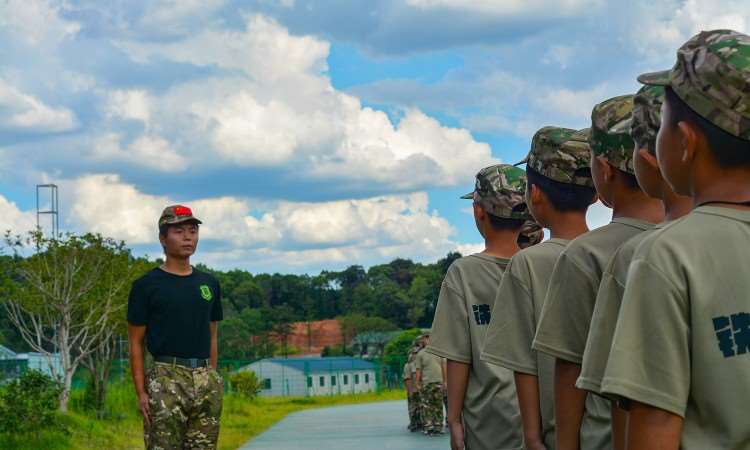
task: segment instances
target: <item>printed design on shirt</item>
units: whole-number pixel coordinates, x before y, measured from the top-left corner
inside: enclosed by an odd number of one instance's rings
[[[204,284],[200,286],[200,290],[202,298],[207,301],[211,301],[213,297],[212,292],[209,286]]]
[[[719,316],[712,319],[718,342],[718,346],[724,357],[728,358],[747,353],[750,351],[750,313],[742,312],[726,316]]]
[[[491,310],[489,305],[485,304],[478,305],[472,305],[475,320],[478,325],[487,325],[490,323],[491,315]]]

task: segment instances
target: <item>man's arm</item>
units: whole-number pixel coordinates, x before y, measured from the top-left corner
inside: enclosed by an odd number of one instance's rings
[[[554,392],[556,435],[556,449],[561,450],[579,450],[580,430],[585,409],[585,404],[587,392],[575,387],[576,381],[580,375],[581,369],[580,365],[555,358],[555,378]]]
[[[404,382],[405,388],[407,393],[410,394],[412,393],[411,384],[411,379],[408,378],[404,380]]]
[[[679,450],[680,440],[684,420],[679,416],[661,409],[633,401],[629,412],[627,436],[627,450]]]
[[[540,450],[545,448],[542,440],[541,429],[540,396],[537,376],[519,372],[514,372],[515,383],[521,416],[523,425],[524,445],[527,450]]]
[[[612,400],[611,405],[612,431],[613,450],[626,450],[627,446],[627,436],[628,412],[618,406],[616,401]]]
[[[218,322],[213,320],[210,324],[211,343],[210,352],[210,363],[213,369],[217,369],[218,359]]]
[[[448,408],[447,419],[449,424],[451,436],[451,446],[452,450],[464,450],[464,433],[461,413],[465,398],[471,366],[469,364],[448,360],[447,365],[448,401]]]
[[[144,354],[143,343],[146,330],[146,326],[128,324],[130,363],[133,380],[139,404],[140,410],[147,424],[150,420],[149,413],[149,399],[145,384],[144,359]]]

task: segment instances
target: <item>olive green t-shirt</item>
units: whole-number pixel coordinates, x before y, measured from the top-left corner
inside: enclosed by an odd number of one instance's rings
[[[518,449],[522,447],[522,426],[516,395],[513,373],[509,370],[480,360],[486,329],[490,322],[497,289],[510,259],[489,256],[482,254],[474,254],[454,261],[445,276],[437,304],[428,351],[454,361],[470,364],[471,368],[462,412],[465,430],[465,443],[467,450],[485,450]]]
[[[600,280],[605,267],[615,250],[627,240],[653,226],[645,222],[630,218],[614,218],[610,224],[583,234],[569,243],[556,262],[550,282],[534,341],[533,348],[556,358],[577,364],[581,364]],[[582,450],[611,449],[611,417],[609,401],[598,396],[588,395],[580,436]]]
[[[433,383],[443,383],[442,362],[441,358],[422,349],[417,355],[415,360],[416,368],[421,371],[421,384],[424,386]]]
[[[411,361],[407,361],[404,365],[402,378],[405,380],[409,380],[412,376],[412,372],[411,367],[412,363]]]
[[[492,314],[492,320],[487,330],[481,359],[517,372],[537,376],[539,388],[542,437],[548,449],[554,449],[554,357],[532,350],[532,344],[553,268],[558,257],[570,241],[553,238],[519,252],[511,259],[498,289]]]
[[[601,383],[609,356],[615,328],[624,292],[629,267],[636,249],[647,237],[664,225],[658,225],[652,229],[647,230],[635,236],[623,244],[612,257],[603,274],[597,295],[588,336],[584,353],[581,374],[576,384],[578,388],[601,394]]]
[[[624,397],[665,410],[684,417],[681,449],[747,449],[750,444],[750,424],[746,411],[750,401],[750,266],[750,211],[711,206],[703,206],[651,236],[637,249],[628,275],[625,292],[602,387],[604,393]]]

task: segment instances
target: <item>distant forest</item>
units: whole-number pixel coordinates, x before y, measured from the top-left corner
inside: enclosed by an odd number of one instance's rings
[[[252,274],[244,270],[219,271],[200,265],[196,267],[215,275],[221,282],[225,320],[220,325],[220,358],[253,359],[279,353],[278,337],[288,333],[292,322],[336,319],[352,331],[387,331],[430,326],[443,277],[451,263],[462,255],[454,252],[432,264],[423,264],[400,258],[387,263],[373,266],[366,270],[362,266],[354,265],[342,271],[324,271],[317,275]],[[0,343],[18,351],[29,350],[6,316],[4,309],[0,307]],[[155,267],[159,262],[139,260],[140,272]]]

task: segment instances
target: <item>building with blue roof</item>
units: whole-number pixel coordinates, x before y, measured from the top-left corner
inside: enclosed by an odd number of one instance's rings
[[[360,359],[349,357],[303,357],[301,358],[272,358],[260,360],[239,369],[253,371],[264,386],[259,395],[264,396],[313,396],[350,394],[371,392],[377,389],[376,367],[373,363]]]

